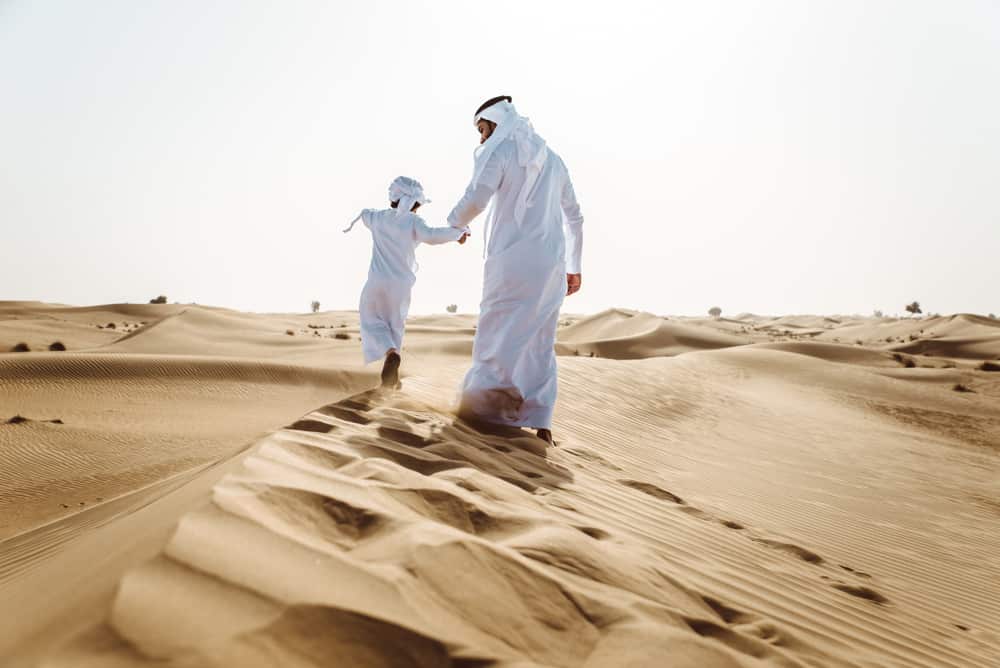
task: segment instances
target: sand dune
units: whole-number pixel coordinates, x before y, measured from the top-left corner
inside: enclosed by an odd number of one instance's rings
[[[670,356],[698,350],[713,349],[746,344],[749,340],[695,324],[667,320],[647,313],[636,313],[614,309],[578,321],[561,329],[558,334],[558,351],[562,354],[604,357],[614,359],[639,359],[657,356]]]
[[[461,422],[450,411],[455,389],[468,364],[474,320],[453,315],[416,319],[404,349],[403,390],[356,392],[376,381],[358,365],[356,323],[351,314],[255,315],[184,306],[89,352],[0,355],[0,404],[16,401],[34,421],[0,426],[0,499],[20,530],[0,542],[0,664],[15,666],[321,666],[708,666],[988,667],[1000,664],[1000,532],[998,462],[1000,455],[1000,374],[978,369],[978,360],[905,353],[874,339],[888,319],[840,319],[829,329],[811,317],[741,320],[664,318],[620,310],[579,318],[560,328],[560,394],[553,448],[520,430],[488,430]],[[959,316],[942,320],[926,343],[981,336],[989,323]],[[100,501],[47,514],[53,500],[71,491],[89,499],[102,485],[114,488]],[[52,308],[21,305],[28,321]],[[873,344],[854,343],[867,326]],[[76,324],[87,315],[62,313]]]

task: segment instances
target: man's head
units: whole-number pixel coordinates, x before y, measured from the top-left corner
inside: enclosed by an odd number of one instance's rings
[[[494,122],[484,118],[479,118],[480,114],[485,110],[494,105],[504,101],[512,103],[512,96],[501,95],[491,98],[482,104],[476,111],[474,115],[476,119],[476,128],[480,135],[480,144],[484,143],[490,137],[498,125]]]

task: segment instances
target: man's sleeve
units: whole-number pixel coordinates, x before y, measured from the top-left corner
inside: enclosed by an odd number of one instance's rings
[[[450,226],[458,228],[466,227],[472,220],[485,210],[491,198],[500,186],[502,180],[505,157],[505,152],[498,146],[488,160],[477,183],[471,183],[467,188],[464,195],[449,215],[447,220]]]
[[[564,215],[564,228],[566,240],[566,271],[570,274],[578,274],[582,273],[581,263],[582,259],[583,229],[582,231],[583,217],[572,183],[567,172],[561,198],[561,204]]]

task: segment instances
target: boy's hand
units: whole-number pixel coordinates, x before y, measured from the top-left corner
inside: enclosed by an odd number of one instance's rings
[[[567,290],[566,295],[568,296],[580,291],[582,284],[582,274],[579,273],[575,274],[567,274]]]
[[[469,236],[469,232],[466,232],[456,241],[460,244],[464,244]]]

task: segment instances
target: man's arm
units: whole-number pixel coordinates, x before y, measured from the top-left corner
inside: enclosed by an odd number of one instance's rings
[[[504,163],[504,153],[499,146],[489,158],[477,182],[469,184],[463,196],[453,209],[447,219],[450,226],[461,228],[467,227],[469,223],[485,210],[491,198],[499,188],[502,180]]]
[[[582,287],[582,272],[583,216],[571,181],[567,173],[561,197],[561,205],[565,217],[564,227],[566,246],[567,295],[575,294]]]

